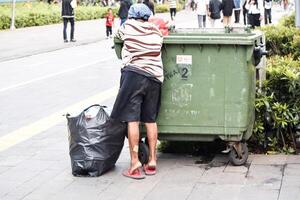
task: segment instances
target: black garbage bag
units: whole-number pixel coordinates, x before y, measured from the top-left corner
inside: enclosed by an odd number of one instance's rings
[[[72,117],[68,114],[67,117],[69,133],[69,152],[71,160],[72,170],[72,174],[75,176],[99,176],[115,166],[115,164],[120,154],[124,144],[125,135],[127,131],[127,126],[125,123],[119,122],[109,118],[109,116],[104,109],[105,106],[96,105],[92,105],[79,114],[78,116]]]

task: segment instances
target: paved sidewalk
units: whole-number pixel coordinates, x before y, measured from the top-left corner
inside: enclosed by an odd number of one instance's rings
[[[122,170],[128,167],[129,159],[128,144],[125,144],[122,154],[114,169],[98,178],[72,177],[70,161],[68,154],[68,137],[65,124],[59,124],[53,128],[7,150],[0,153],[0,200],[7,200],[78,200],[86,199],[93,200],[171,200],[208,200],[300,200],[300,156],[294,156],[278,155],[274,156],[256,155],[251,155],[246,166],[236,167],[230,165],[226,155],[216,155],[212,162],[204,164],[196,164],[201,162],[201,158],[188,156],[168,154],[160,154],[158,160],[158,174],[139,181],[126,178],[121,175]]]

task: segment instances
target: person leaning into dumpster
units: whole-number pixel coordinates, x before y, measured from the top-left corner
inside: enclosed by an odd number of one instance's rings
[[[142,169],[146,175],[152,175],[156,174],[156,149],[158,129],[157,129],[156,118],[159,110],[160,104],[161,85],[163,81],[163,69],[161,57],[161,50],[163,38],[162,34],[156,26],[148,21],[152,13],[150,9],[145,4],[139,3],[131,6],[128,13],[128,19],[119,29],[115,36],[124,41],[122,52],[122,64],[120,86],[118,94],[112,111],[111,118],[128,123],[128,136],[131,160],[130,167],[121,174],[127,177],[137,179],[145,178]],[[139,127],[140,122],[144,122],[146,129],[150,152],[149,157],[149,162],[143,166],[138,159],[139,141],[140,140]]]

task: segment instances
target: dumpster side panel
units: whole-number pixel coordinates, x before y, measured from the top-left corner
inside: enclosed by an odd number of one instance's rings
[[[162,53],[165,76],[162,92],[162,103],[158,120],[159,125],[178,126],[205,126],[220,127],[224,126],[224,80],[225,68],[220,66],[223,60],[213,58],[220,53],[219,49],[211,45],[199,45],[195,44],[187,45],[174,45],[164,45]],[[188,70],[186,79],[180,68],[182,64],[178,64],[178,56],[191,56],[192,63]]]
[[[229,140],[231,135],[242,135],[248,128],[251,117],[253,117],[254,87],[255,89],[254,74],[255,70],[251,62],[247,62],[247,47],[236,45],[212,45],[190,44],[165,44],[162,51],[162,55],[165,75],[165,79],[162,90],[162,102],[158,120],[160,134],[199,134],[197,135],[206,134],[214,138],[214,135],[223,135]],[[192,62],[191,66],[188,66],[188,77],[183,80],[177,56],[191,56]]]

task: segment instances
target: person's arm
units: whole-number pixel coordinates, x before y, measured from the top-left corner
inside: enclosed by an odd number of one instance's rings
[[[249,0],[246,0],[245,8],[248,10],[249,10],[250,6]]]
[[[209,4],[208,0],[206,0],[205,3],[206,7],[206,11],[208,15],[209,17],[210,15],[208,4]]]
[[[209,17],[211,14],[212,9],[210,8],[212,8],[212,4],[210,0],[209,2],[208,11]]]
[[[155,15],[155,6],[153,2],[151,2],[151,4],[153,15]]]
[[[263,1],[265,0],[258,0],[258,7],[260,11],[260,19],[261,21],[264,17],[264,8]]]
[[[115,37],[116,37],[121,40],[124,40],[125,32],[124,34],[125,29],[125,26],[126,22],[120,26],[115,35]]]

